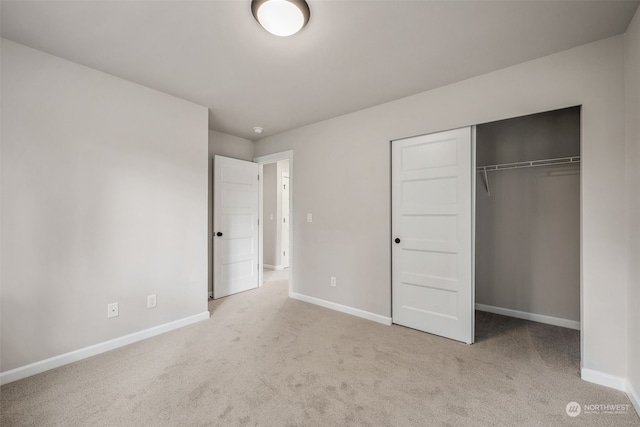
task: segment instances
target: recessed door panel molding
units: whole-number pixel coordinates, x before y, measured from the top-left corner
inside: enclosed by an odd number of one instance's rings
[[[400,219],[402,221],[401,226],[403,229],[410,230],[415,242],[448,242],[457,243],[458,237],[457,220],[457,216],[453,215],[408,215],[404,214]]]
[[[457,203],[457,188],[458,186],[457,177],[435,177],[429,178],[406,180],[402,181],[402,201],[405,205],[418,207],[424,205],[429,206],[445,204],[453,204]],[[424,202],[429,199],[429,203]]]
[[[403,274],[408,273],[443,278],[452,280],[456,280],[459,274],[458,257],[458,253],[442,253],[426,250],[405,249],[401,258],[401,263],[397,266]]]
[[[402,325],[467,343],[472,343],[474,338],[473,204],[474,164],[474,148],[471,127],[399,140],[392,142],[392,269],[393,322]]]
[[[432,319],[432,323],[438,320],[444,322],[459,321],[459,314],[457,298],[457,293],[453,291],[446,291],[429,287],[409,284],[404,287],[402,293],[402,297],[407,301],[412,301],[412,303],[403,305],[403,309],[412,315],[419,317],[426,316]]]
[[[213,287],[214,299],[255,288],[258,286],[259,246],[258,248],[259,230],[258,226],[259,208],[258,167],[256,163],[218,156],[214,158],[214,249],[213,253],[214,261],[214,280]]]
[[[431,169],[439,167],[454,166],[457,164],[458,153],[455,144],[452,144],[450,139],[445,139],[441,140],[426,141],[410,146],[404,147],[401,152],[402,158],[402,167],[403,171]]]
[[[428,275],[423,275],[415,273],[403,273],[399,276],[402,283],[413,285],[445,290],[455,292],[458,288],[458,280]]]
[[[251,237],[246,238],[236,238],[228,239],[227,243],[228,245],[228,254],[226,260],[230,259],[229,254],[233,254],[237,253],[242,254],[253,254],[254,252],[255,240]]]
[[[252,237],[258,225],[254,215],[249,213],[238,213],[236,214],[232,213],[223,215],[221,224],[223,229],[225,230],[226,236],[229,239]]]
[[[235,185],[227,182],[223,182],[222,185],[227,187],[221,191],[223,196],[221,200],[222,204],[221,206],[225,209],[237,209],[241,210],[251,209],[255,203],[254,198],[253,186],[249,186],[244,184],[240,185]]]
[[[220,177],[222,182],[236,186],[247,185],[245,186],[253,187],[254,181],[253,171],[243,165],[237,165],[228,164],[224,165],[221,165]]]

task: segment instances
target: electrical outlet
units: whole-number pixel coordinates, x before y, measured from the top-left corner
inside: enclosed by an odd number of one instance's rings
[[[330,284],[332,287],[336,287],[337,285],[336,277],[333,277],[333,275],[330,279]]]
[[[147,298],[147,308],[152,308],[156,307],[157,300],[156,295],[157,294],[152,294],[154,295],[149,295]]]
[[[308,213],[307,216],[307,222],[310,223],[313,221],[313,217],[311,213]]]
[[[107,316],[108,318],[117,317],[119,314],[119,307],[117,302],[115,303],[108,304],[107,309]]]

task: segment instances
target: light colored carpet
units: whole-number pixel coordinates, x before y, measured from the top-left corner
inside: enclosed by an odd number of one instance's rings
[[[402,327],[382,325],[287,298],[285,281],[209,303],[213,315],[209,320],[1,387],[1,426],[360,426],[425,426],[434,425],[469,426],[640,425],[640,420],[632,409],[623,414],[582,414],[575,418],[566,416],[565,407],[570,400],[585,404],[630,404],[624,393],[580,381],[578,370],[578,339],[577,332],[478,312],[478,343],[470,346]]]
[[[283,281],[281,280],[287,281],[289,276],[289,269],[278,270],[264,269],[263,272],[263,283],[266,283],[278,281]]]

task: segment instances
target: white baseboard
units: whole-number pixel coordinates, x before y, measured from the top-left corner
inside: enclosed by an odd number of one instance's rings
[[[267,264],[263,264],[263,267],[267,269],[274,270],[282,270],[284,269],[281,265],[277,266],[275,266]]]
[[[638,415],[640,416],[640,396],[629,380],[627,378],[626,383],[626,391],[627,395],[632,403]]]
[[[585,368],[581,368],[581,378],[586,381],[618,390],[626,392],[627,388],[627,382],[625,378],[619,377],[613,375],[590,369]]]
[[[127,335],[80,349],[37,362],[0,373],[0,386],[15,381],[71,363],[102,353],[158,335],[176,329],[204,320],[209,319],[210,313],[206,311],[199,314],[160,325]]]
[[[291,298],[306,302],[326,308],[334,310],[351,315],[359,317],[379,323],[386,325],[391,325],[392,319],[389,317],[382,316],[374,313],[347,306],[336,303],[305,295],[292,292],[289,295]]]
[[[580,322],[566,319],[543,315],[515,310],[497,307],[481,304],[475,304],[476,310],[488,312],[532,321],[578,330],[580,330]]]

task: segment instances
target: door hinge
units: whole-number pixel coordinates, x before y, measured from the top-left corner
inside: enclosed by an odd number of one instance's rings
[[[283,218],[283,222],[286,223],[286,218]]]
[[[286,251],[283,251],[283,256],[286,256]]]
[[[259,182],[260,175],[259,176],[258,174],[257,179]]]

